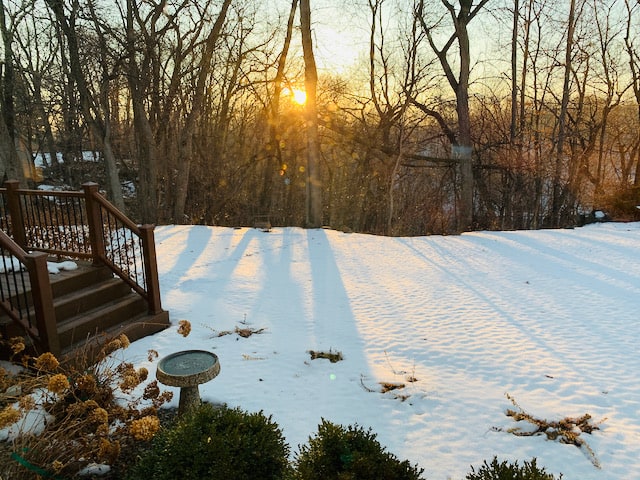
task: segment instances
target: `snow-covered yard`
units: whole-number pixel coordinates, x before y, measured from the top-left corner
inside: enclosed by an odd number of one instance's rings
[[[276,228],[271,231],[197,226],[163,226],[155,231],[164,309],[169,309],[174,327],[136,342],[122,353],[124,359],[155,372],[155,364],[147,361],[147,350],[156,349],[161,357],[180,350],[203,349],[217,353],[222,367],[219,376],[199,388],[203,399],[273,415],[294,451],[316,430],[321,419],[373,428],[382,444],[399,457],[421,465],[428,480],[463,479],[471,468],[496,455],[502,460],[538,460],[538,465],[569,480],[640,479],[640,223],[602,223],[578,229],[507,232],[477,232],[447,237],[388,238],[326,230]],[[505,415],[514,406],[507,394],[528,414],[551,421],[590,414],[598,429],[578,437],[587,444],[581,448],[538,436],[517,436],[506,431],[515,427],[531,432],[530,425]],[[312,359],[310,352],[341,352],[343,360]],[[186,338],[176,332],[179,320],[189,320],[193,331]]]

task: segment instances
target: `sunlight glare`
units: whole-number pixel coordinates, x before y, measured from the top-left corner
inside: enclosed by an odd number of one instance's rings
[[[295,103],[299,105],[304,105],[306,101],[306,93],[304,90],[295,88],[286,88],[283,90],[283,94],[290,96]]]

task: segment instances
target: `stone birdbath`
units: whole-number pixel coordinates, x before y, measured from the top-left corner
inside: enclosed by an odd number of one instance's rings
[[[168,355],[158,362],[156,376],[157,380],[166,385],[180,387],[179,414],[185,413],[189,410],[200,405],[199,385],[207,382],[219,375],[220,365],[217,355],[203,350],[187,350]]]

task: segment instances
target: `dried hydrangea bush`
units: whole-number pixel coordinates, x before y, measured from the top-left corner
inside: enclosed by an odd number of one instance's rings
[[[63,364],[52,354],[48,352],[34,358],[24,355],[24,340],[16,338],[5,341],[13,354],[13,361],[23,366],[22,373],[15,375],[0,367],[0,429],[11,427],[14,433],[7,441],[9,461],[1,461],[0,478],[25,479],[37,476],[64,478],[72,477],[89,464],[115,464],[124,450],[135,450],[138,442],[149,442],[160,429],[158,409],[172,398],[172,392],[162,391],[155,380],[148,381],[148,369],[143,367],[137,369],[130,363],[117,360],[117,351],[129,347],[129,339],[123,334],[104,343],[96,361],[89,364]],[[33,421],[27,419],[40,417],[40,429],[33,430]],[[158,358],[157,352],[150,351],[148,357],[150,363]],[[181,334],[190,326],[184,325]]]

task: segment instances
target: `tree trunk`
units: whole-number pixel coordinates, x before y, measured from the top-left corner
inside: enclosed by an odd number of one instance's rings
[[[305,112],[307,136],[307,189],[306,212],[306,228],[318,228],[322,226],[322,188],[320,170],[320,145],[318,131],[317,108],[317,72],[312,42],[311,29],[311,17],[310,0],[300,0],[300,11],[303,52],[305,67],[305,85],[306,97]]]
[[[19,160],[16,149],[16,141],[14,95],[15,78],[13,65],[12,34],[7,27],[5,15],[5,6],[3,2],[0,6],[0,30],[2,35],[2,39],[4,52],[4,58],[0,65],[1,92],[0,107],[0,181],[3,175],[7,179],[12,179],[23,180],[23,171],[20,167]]]
[[[488,0],[480,0],[477,5],[473,7],[473,0],[459,0],[460,11],[456,12],[454,6],[446,0],[440,0],[448,11],[454,26],[455,30],[442,48],[437,47],[432,34],[432,28],[427,25],[423,15],[424,9],[424,0],[420,0],[416,12],[432,49],[437,56],[447,79],[456,96],[457,127],[458,126],[457,136],[452,146],[452,157],[458,160],[460,179],[460,188],[457,219],[457,231],[467,231],[473,229],[473,188],[474,184],[472,164],[472,158],[473,146],[471,134],[471,124],[469,104],[470,49],[468,29],[468,25],[479,11],[484,7]],[[457,41],[458,45],[458,54],[459,72],[457,78],[448,57],[449,48]]]
[[[141,73],[137,60],[136,39],[134,28],[134,22],[136,3],[132,0],[127,0],[127,7],[125,23],[126,33],[127,63],[127,80],[131,97],[135,146],[138,170],[137,197],[140,223],[155,224],[159,221],[158,201],[159,203],[158,167],[159,159],[157,153],[157,146],[149,116],[145,107],[145,86],[154,81]],[[154,47],[148,43],[155,40],[145,37],[145,53],[149,53]],[[151,76],[156,77],[155,71]]]
[[[564,71],[564,76],[561,106],[559,117],[557,145],[556,149],[555,168],[553,182],[552,213],[552,221],[555,227],[559,227],[561,223],[562,196],[562,172],[564,164],[564,146],[566,131],[567,112],[570,96],[570,87],[573,39],[575,28],[575,8],[576,0],[571,0],[568,21]]]
[[[205,41],[205,48],[199,68],[191,109],[185,120],[177,143],[178,150],[175,201],[173,215],[175,223],[185,223],[185,209],[193,148],[192,137],[196,119],[202,114],[203,102],[207,80],[212,67],[212,59],[216,44],[221,35],[231,0],[225,0],[212,29]]]
[[[259,204],[263,213],[271,214],[272,198],[272,190],[275,176],[282,164],[282,151],[280,145],[280,129],[279,125],[280,107],[280,98],[282,91],[282,86],[288,53],[290,48],[298,0],[292,0],[285,38],[282,50],[278,59],[278,64],[276,74],[273,82],[274,86],[274,90],[270,108],[268,112],[269,145],[269,149],[263,175],[263,181]]]

